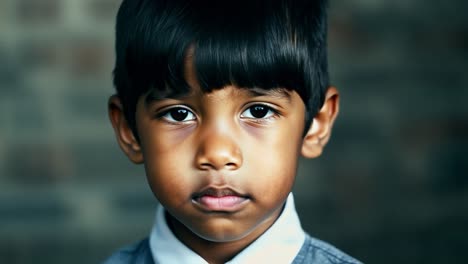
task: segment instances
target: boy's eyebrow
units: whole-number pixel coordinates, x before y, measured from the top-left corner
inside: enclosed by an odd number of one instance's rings
[[[256,87],[252,88],[249,88],[248,91],[252,96],[270,96],[275,97],[281,99],[287,99],[289,102],[291,97],[291,96],[287,89],[282,88],[268,89],[264,89]]]
[[[151,90],[146,96],[145,101],[146,105],[148,105],[155,101],[158,101],[166,99],[182,99],[190,96],[191,92],[189,91],[168,89],[163,91],[159,90]],[[287,89],[281,88],[270,89],[266,89],[256,87],[247,89],[246,90],[250,96],[269,96],[290,101],[291,96]]]
[[[160,90],[152,90],[146,95],[145,102],[148,105],[153,102],[162,100],[167,99],[181,99],[189,96],[190,92],[190,91],[177,90],[171,89],[167,89],[162,91]]]

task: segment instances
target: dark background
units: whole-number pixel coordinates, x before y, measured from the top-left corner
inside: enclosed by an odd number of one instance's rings
[[[326,240],[367,263],[464,263],[468,260],[468,158],[466,150],[468,146],[468,75],[468,1],[380,0],[332,0],[330,7],[330,70],[333,83],[341,90],[341,112],[330,143],[323,156],[315,160],[302,160],[295,190],[297,204],[305,229],[316,237]],[[113,23],[120,0],[0,0],[0,263],[98,263],[118,247],[146,236],[153,221],[155,202],[146,183],[143,168],[132,165],[120,152],[107,119],[106,104],[108,96],[112,94],[111,73],[113,65]]]

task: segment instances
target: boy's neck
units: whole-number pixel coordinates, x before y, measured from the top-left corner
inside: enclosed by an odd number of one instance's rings
[[[165,217],[170,229],[177,238],[185,245],[204,259],[209,263],[217,264],[218,263],[225,263],[235,257],[239,253],[253,242],[272,226],[281,213],[281,209],[273,219],[273,221],[266,221],[262,223],[254,230],[246,236],[238,240],[227,242],[215,242],[204,239],[195,234],[166,211]]]

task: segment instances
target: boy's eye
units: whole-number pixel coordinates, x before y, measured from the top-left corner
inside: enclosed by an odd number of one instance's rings
[[[245,110],[241,115],[241,117],[250,118],[255,119],[268,118],[274,115],[275,113],[271,108],[265,105],[263,105],[257,104],[259,105],[254,105]]]
[[[163,113],[159,116],[171,122],[185,122],[189,121],[194,120],[196,119],[195,115],[189,110],[185,108],[180,107],[176,107],[168,110]]]

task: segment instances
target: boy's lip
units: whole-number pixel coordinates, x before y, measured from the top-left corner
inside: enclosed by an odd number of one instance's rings
[[[208,187],[199,192],[195,193],[192,197],[193,203],[202,210],[208,212],[226,212],[226,213],[238,211],[243,208],[250,199],[248,195],[240,193],[230,188],[222,188]]]

